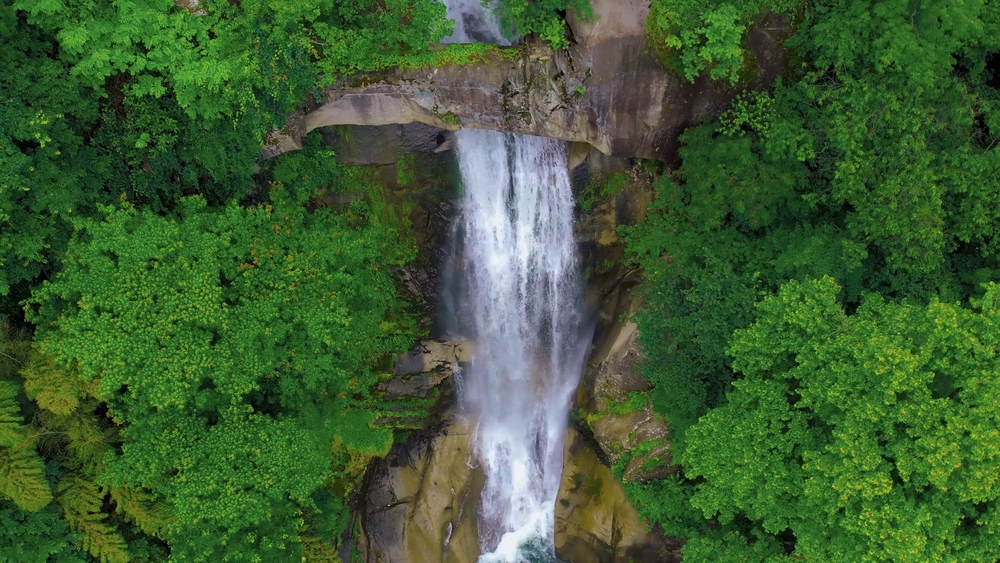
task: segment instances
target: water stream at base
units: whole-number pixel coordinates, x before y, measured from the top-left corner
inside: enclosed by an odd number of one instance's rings
[[[478,421],[473,451],[486,476],[478,523],[483,563],[538,563],[555,561],[553,542],[554,510],[560,482],[569,403],[577,384],[589,338],[581,316],[582,288],[572,228],[573,201],[569,183],[564,143],[551,139],[463,128],[455,136],[464,192],[458,227],[455,262],[459,277],[453,289],[458,307],[459,330],[476,341],[476,356],[461,377],[461,399],[464,410]]]

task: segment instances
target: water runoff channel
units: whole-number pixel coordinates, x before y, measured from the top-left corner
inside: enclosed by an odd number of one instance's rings
[[[591,328],[584,318],[582,282],[573,231],[573,203],[564,142],[547,138],[464,128],[454,135],[462,184],[460,212],[453,229],[455,274],[446,289],[456,307],[457,330],[477,343],[475,357],[459,377],[461,412],[475,423],[471,462],[483,468],[485,479],[478,517],[480,563],[554,563],[554,513],[561,477],[568,412],[589,345]],[[507,44],[492,13],[477,0],[446,0],[449,18],[457,21],[450,42],[478,41]]]
[[[478,516],[480,563],[555,563],[554,535],[555,505],[562,477],[563,449],[570,404],[590,341],[591,330],[582,313],[582,285],[573,232],[573,200],[568,175],[565,143],[552,139],[465,128],[455,134],[463,193],[454,231],[453,280],[446,289],[457,305],[458,331],[476,341],[476,354],[468,368],[459,374],[461,413],[475,423],[471,462],[482,468],[485,478]]]
[[[582,288],[572,226],[573,201],[569,181],[564,143],[552,139],[465,128],[455,134],[463,191],[455,232],[458,273],[450,290],[457,305],[458,330],[476,341],[476,353],[469,367],[460,374],[461,411],[476,423],[472,451],[486,478],[478,518],[481,563],[539,563],[555,561],[553,539],[555,502],[560,485],[568,411],[591,337],[581,312]]]

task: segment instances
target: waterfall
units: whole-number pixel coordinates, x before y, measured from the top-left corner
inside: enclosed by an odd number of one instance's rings
[[[551,139],[463,128],[456,135],[458,157],[464,190],[458,222],[459,282],[456,287],[459,329],[476,340],[476,354],[469,368],[461,376],[463,410],[478,421],[473,451],[486,476],[478,523],[482,555],[480,562],[536,563],[555,560],[553,544],[554,509],[560,483],[569,403],[577,384],[589,338],[584,330],[581,311],[582,291],[572,227],[573,201],[569,183],[564,143]]]
[[[443,43],[467,43],[478,42],[503,45],[511,44],[502,34],[499,23],[494,14],[493,7],[495,0],[486,6],[479,0],[443,0],[446,6],[448,19],[456,20],[452,35],[444,39]]]

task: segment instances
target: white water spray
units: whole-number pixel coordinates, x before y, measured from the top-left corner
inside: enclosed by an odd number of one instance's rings
[[[546,138],[464,129],[456,134],[458,157],[464,188],[460,225],[462,278],[458,296],[460,329],[476,341],[476,356],[461,380],[463,407],[479,420],[473,448],[486,476],[479,517],[480,543],[484,553],[479,562],[535,563],[555,560],[553,544],[554,509],[560,483],[568,408],[580,373],[589,335],[584,334],[581,311],[582,293],[572,227],[573,201],[568,177],[565,147],[561,142]]]
[[[484,7],[480,0],[445,0],[448,19],[455,20],[455,24],[452,35],[443,39],[443,43],[467,43],[478,42],[503,45],[511,44],[502,34],[499,22],[494,13],[495,0]]]

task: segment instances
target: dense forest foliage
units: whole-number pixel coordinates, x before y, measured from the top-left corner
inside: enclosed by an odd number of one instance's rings
[[[299,152],[260,161],[265,136],[320,87],[358,71],[466,62],[487,52],[481,44],[428,50],[450,32],[443,5],[429,0],[206,0],[182,6],[170,1],[1,0],[0,5],[0,548],[0,561],[33,563],[199,561],[332,562],[347,520],[346,498],[373,457],[385,454],[397,435],[372,387],[386,361],[419,335],[412,316],[397,294],[392,269],[414,257],[413,245],[373,175],[340,165],[314,138]],[[669,421],[676,474],[668,479],[625,485],[638,509],[668,533],[688,538],[684,558],[691,561],[1000,561],[1000,369],[1000,232],[1000,1],[912,1],[653,0],[647,30],[650,48],[669,69],[690,80],[702,74],[739,88],[754,71],[746,33],[767,14],[781,13],[790,26],[787,73],[766,92],[744,92],[722,118],[684,132],[680,167],[661,176],[649,219],[625,232],[631,259],[644,270],[643,310],[637,315],[654,408]],[[535,33],[557,48],[568,45],[564,11],[590,12],[584,0],[503,0],[498,9],[507,34]],[[320,193],[340,194],[337,205],[323,205]]]
[[[642,372],[654,383],[653,406],[669,420],[678,472],[666,480],[626,485],[639,510],[673,534],[687,537],[685,561],[1000,561],[1000,317],[998,311],[1000,268],[1000,2],[847,1],[720,3],[706,12],[702,3],[655,0],[646,33],[665,64],[690,78],[702,72],[737,83],[753,63],[746,54],[745,33],[767,12],[783,13],[793,32],[784,44],[792,63],[770,92],[745,92],[721,119],[684,132],[681,167],[662,176],[650,218],[626,233],[633,260],[645,269],[644,310],[637,316],[645,359]]]
[[[343,167],[313,139],[302,152],[260,162],[265,135],[319,86],[356,71],[457,61],[483,53],[482,45],[429,51],[451,29],[442,4],[425,0],[333,1],[206,0],[182,7],[169,0],[107,2],[2,0],[0,9],[0,447],[0,561],[23,563],[90,561],[332,561],[347,515],[346,498],[372,456],[384,454],[395,439],[386,404],[370,394],[385,359],[409,346],[418,333],[411,315],[396,294],[392,268],[412,258],[414,248],[373,175]],[[333,207],[319,204],[320,192],[343,194]]]
[[[393,269],[415,256],[405,221],[372,172],[339,166],[333,154],[311,137],[302,151],[261,161],[267,133],[284,126],[285,116],[328,84],[357,72],[470,62],[492,48],[481,44],[435,47],[452,29],[443,4],[430,0],[220,0],[178,1],[1,0],[0,10],[0,406],[0,562],[37,563],[160,561],[220,562],[333,561],[348,517],[347,498],[373,457],[385,454],[397,436],[395,421],[426,406],[389,403],[371,393],[388,360],[420,335],[412,313],[397,295]],[[551,43],[565,46],[565,0],[507,0],[500,5],[507,34],[543,32]]]

